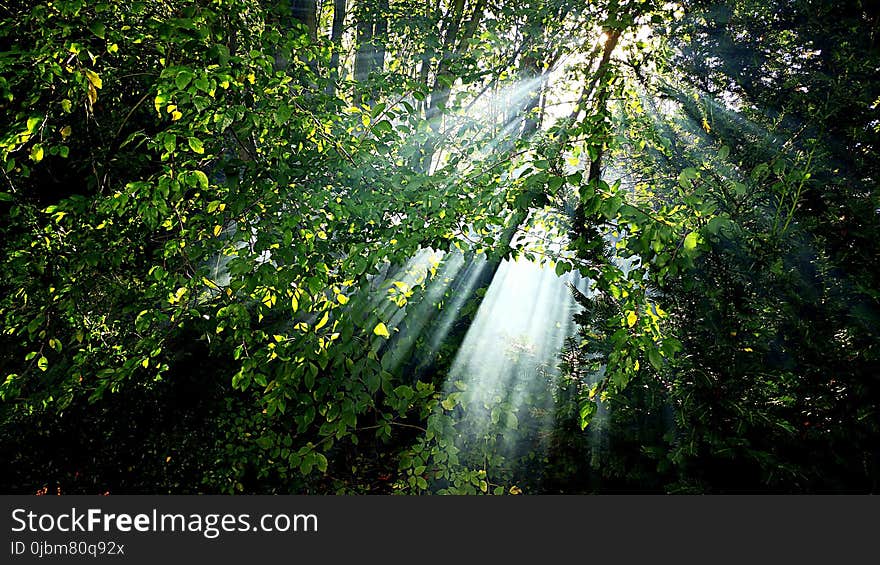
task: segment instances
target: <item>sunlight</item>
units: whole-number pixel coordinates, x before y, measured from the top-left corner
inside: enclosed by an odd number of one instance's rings
[[[498,442],[498,453],[513,457],[524,447],[523,442],[539,440],[552,430],[554,422],[552,392],[558,372],[557,365],[564,340],[574,334],[573,315],[579,307],[572,296],[571,284],[586,293],[587,281],[574,271],[559,278],[550,264],[540,265],[522,258],[513,261],[503,261],[489,288],[457,354],[445,386],[447,394],[463,389],[464,418],[467,424],[465,442],[486,440]],[[519,434],[520,424],[527,424],[533,432]]]
[[[445,338],[460,307],[456,308],[457,300],[463,301],[469,284],[473,284],[480,270],[473,268],[473,261],[466,266],[462,253],[437,253],[438,257],[442,255],[441,263],[436,273],[429,281],[425,281],[425,295],[415,302],[411,302],[397,312],[394,317],[397,331],[389,341],[386,352],[382,359],[382,366],[389,371],[395,371],[405,363],[413,360],[412,353],[418,339],[425,338],[429,339],[428,357],[433,354]],[[426,352],[421,352],[418,365],[424,365],[426,361]],[[454,291],[449,304],[445,304],[449,291]]]
[[[500,149],[504,149],[514,139],[523,119],[518,111],[524,104],[540,88],[545,77],[539,76],[528,79],[515,81],[498,88],[485,91],[465,107],[457,114],[444,115],[443,131],[435,134],[437,140],[448,139],[452,131],[465,132],[469,129],[474,132],[470,138],[463,138],[460,133],[455,140],[459,143],[466,141],[467,145],[478,148],[459,162],[457,168],[460,173],[473,163],[482,161],[487,156]],[[442,146],[434,157],[431,171],[435,171],[449,162],[450,156],[455,150]]]

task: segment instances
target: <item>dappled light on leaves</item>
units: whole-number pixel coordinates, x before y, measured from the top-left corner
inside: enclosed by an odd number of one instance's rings
[[[880,346],[878,195],[880,130],[876,6],[825,0],[694,2],[647,0],[488,2],[185,0],[174,2],[61,0],[10,4],[0,27],[0,176],[0,272],[0,415],[7,490],[19,492],[420,493],[878,491],[877,365]]]

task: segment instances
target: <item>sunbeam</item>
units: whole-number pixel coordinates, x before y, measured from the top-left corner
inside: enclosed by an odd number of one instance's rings
[[[502,262],[467,332],[450,370],[445,388],[447,393],[464,390],[462,397],[466,427],[462,429],[461,448],[466,449],[471,442],[494,441],[500,454],[512,458],[524,448],[524,443],[534,442],[547,434],[553,427],[553,405],[552,392],[558,372],[557,367],[564,340],[574,334],[572,318],[578,307],[572,296],[570,284],[586,292],[588,283],[576,272],[571,272],[562,277],[557,276],[550,264],[542,265],[521,258]],[[527,424],[531,433],[518,434],[520,423]]]

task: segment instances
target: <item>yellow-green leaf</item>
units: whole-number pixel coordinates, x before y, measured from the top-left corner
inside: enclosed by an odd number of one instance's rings
[[[208,188],[209,184],[208,177],[204,172],[198,170],[193,172],[196,177],[199,187],[204,190]]]
[[[373,332],[376,335],[385,337],[390,339],[390,334],[385,324],[381,322],[374,327]]]
[[[635,312],[631,311],[630,311],[627,316],[626,320],[629,327],[630,327],[634,326],[637,320],[637,316]]]
[[[87,78],[92,85],[97,89],[102,89],[102,80],[98,74],[91,70],[86,69],[85,73]]]
[[[320,321],[316,324],[314,328],[316,331],[323,327],[325,325],[326,325],[329,319],[329,310],[327,313],[326,311]]]
[[[189,146],[195,153],[202,154],[204,153],[204,149],[202,141],[197,138],[193,137],[189,137],[188,142]]]
[[[276,295],[270,291],[267,291],[263,297],[261,301],[265,306],[270,308],[274,306],[276,302]]]

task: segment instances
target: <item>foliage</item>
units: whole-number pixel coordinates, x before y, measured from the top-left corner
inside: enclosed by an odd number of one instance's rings
[[[676,28],[677,55],[663,76],[638,76],[622,125],[628,168],[637,173],[629,198],[636,208],[619,216],[627,225],[623,251],[639,258],[638,280],[649,282],[651,293],[664,303],[684,349],[671,365],[650,356],[639,379],[643,387],[609,399],[610,416],[597,424],[615,449],[587,446],[610,489],[628,484],[675,491],[779,490],[788,492],[876,489],[877,453],[874,444],[878,399],[872,367],[876,362],[878,313],[872,257],[876,257],[876,192],[872,186],[877,160],[863,157],[877,142],[864,111],[878,94],[876,83],[861,71],[878,53],[856,23],[871,16],[856,9],[829,28],[830,3],[785,3],[743,3],[696,12]],[[609,314],[594,309],[585,315],[586,337],[597,331],[606,347],[592,365],[610,362],[617,349],[608,327]],[[845,93],[824,86],[845,76],[850,80]],[[643,115],[640,108],[661,104],[675,109]],[[844,120],[863,124],[840,128]]]
[[[251,0],[185,0],[177,2],[63,1],[14,4],[0,24],[0,135],[2,271],[0,282],[0,413],[8,490],[31,492],[56,485],[68,492],[333,492],[470,493],[759,490],[876,490],[877,463],[878,251],[876,36],[862,27],[878,15],[856,2],[829,24],[834,3],[825,1],[698,3],[685,12],[678,4],[645,0],[493,2],[381,0],[357,3]],[[454,379],[449,371],[502,260],[521,257],[590,279],[589,292],[577,291],[579,333],[562,352],[561,374],[532,367],[546,387],[514,404],[502,394],[485,397]],[[529,242],[529,235],[548,225],[571,236],[565,250]],[[554,404],[556,426],[548,436],[541,406]]]

